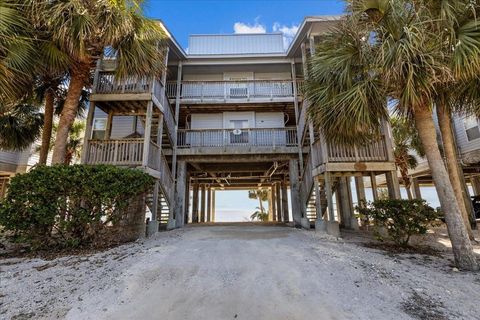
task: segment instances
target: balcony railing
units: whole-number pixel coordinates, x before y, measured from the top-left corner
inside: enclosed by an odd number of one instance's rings
[[[330,143],[325,144],[327,150],[323,150],[321,140],[317,140],[313,145],[312,155],[313,155],[316,166],[329,162],[364,162],[387,161],[388,157],[385,141],[385,136],[382,135],[378,140],[363,146],[346,146],[338,144]]]
[[[180,98],[194,100],[212,100],[221,99],[226,100],[263,99],[286,98],[293,97],[293,80],[249,80],[247,81],[183,81],[181,85]],[[166,91],[169,98],[176,98],[177,82],[168,82]]]
[[[116,79],[114,72],[100,72],[98,76],[95,89],[95,93],[111,94],[134,93],[147,93],[151,92],[151,87],[153,83],[152,78],[142,77],[127,77],[121,80]]]
[[[135,139],[101,140],[89,140],[88,145],[86,161],[87,164],[109,164],[121,166],[137,167],[143,165],[143,154],[144,138],[138,138]],[[174,182],[170,168],[164,155],[160,151],[160,147],[155,143],[150,141],[149,151],[147,164],[149,168],[156,170],[160,173],[160,181],[165,192],[170,199],[173,199]]]
[[[250,129],[243,129],[239,130],[229,129],[216,129],[194,130],[178,129],[177,147],[182,148],[211,147],[224,147],[228,146],[235,147],[293,147],[297,146],[297,133],[296,128],[254,128]]]

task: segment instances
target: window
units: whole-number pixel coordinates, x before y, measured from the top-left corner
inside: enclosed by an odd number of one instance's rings
[[[467,137],[468,141],[471,141],[480,138],[480,131],[477,118],[473,116],[470,116],[465,119],[464,123]]]
[[[104,139],[105,136],[106,124],[107,119],[103,118],[99,118],[101,119],[94,119],[93,126],[92,135],[92,139],[97,140]]]

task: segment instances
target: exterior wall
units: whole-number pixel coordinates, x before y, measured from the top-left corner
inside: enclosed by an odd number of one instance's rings
[[[126,137],[134,132],[134,116],[113,116],[111,138],[114,139],[120,139]],[[106,119],[107,115],[106,113],[97,108],[94,115],[94,119]],[[143,135],[144,131],[144,127],[142,121],[138,116],[137,121],[137,126],[136,128],[137,132]]]
[[[213,35],[192,35],[189,39],[189,55],[235,55],[258,54],[280,54],[285,52],[283,44],[283,35],[279,33],[277,34],[247,34]]]
[[[235,74],[232,72],[224,72],[226,73],[205,74],[207,73],[195,74],[184,74],[183,80],[188,81],[221,81],[228,80],[227,76]],[[292,78],[290,72],[253,72],[253,80],[284,80]],[[242,72],[240,73],[245,74],[245,78],[251,79],[249,78],[251,77],[247,75],[252,73],[250,72]]]
[[[457,141],[457,144],[462,154],[476,150],[480,150],[480,138],[469,141],[467,137],[464,121],[465,121],[465,116],[455,116],[454,119],[454,125],[455,133]]]
[[[191,114],[191,129],[215,129],[230,128],[230,120],[248,120],[249,128],[281,128],[285,127],[284,122],[284,114],[281,112],[223,112],[225,113]]]

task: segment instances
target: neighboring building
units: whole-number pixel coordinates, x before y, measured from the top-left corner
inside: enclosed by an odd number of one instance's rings
[[[33,166],[38,163],[39,157],[37,150],[38,144],[34,144],[25,150],[21,151],[4,151],[0,150],[0,199],[4,196],[6,191],[8,182],[11,177],[18,173],[22,173],[26,172]]]

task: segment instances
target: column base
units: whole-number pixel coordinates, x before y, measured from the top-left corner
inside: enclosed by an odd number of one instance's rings
[[[357,231],[359,230],[359,226],[358,219],[354,217],[352,217],[351,220],[351,229]]]
[[[168,223],[167,224],[167,230],[172,230],[178,227],[176,225],[176,220],[174,219],[169,219]]]
[[[340,237],[340,230],[339,223],[336,221],[327,221],[326,224],[326,228],[327,234],[328,234],[335,237]]]
[[[147,225],[147,237],[150,237],[154,235],[158,232],[159,228],[159,222],[156,220],[152,221],[149,221]]]
[[[301,220],[301,224],[302,228],[306,229],[308,229],[306,230],[311,229],[310,221],[306,218],[302,218]]]
[[[315,232],[324,233],[328,232],[327,231],[327,222],[325,220],[321,219],[317,219],[315,222]]]

